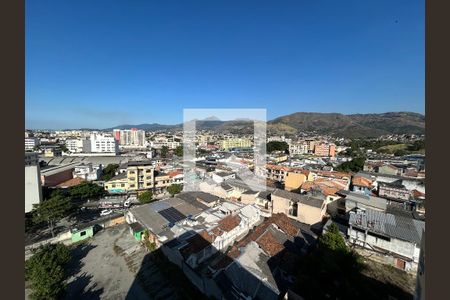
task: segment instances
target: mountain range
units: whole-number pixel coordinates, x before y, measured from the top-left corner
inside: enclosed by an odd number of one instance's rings
[[[407,112],[392,112],[373,114],[352,114],[346,115],[339,113],[298,112],[292,114],[276,118],[267,122],[267,129],[268,133],[277,134],[295,134],[301,132],[314,132],[318,134],[326,134],[341,137],[351,138],[370,137],[378,137],[382,135],[393,134],[425,134],[425,116],[419,113]],[[196,120],[196,129],[211,130],[220,133],[234,133],[251,134],[253,131],[253,123],[249,120],[243,120],[223,121],[213,116],[206,119],[200,120]],[[181,130],[184,124],[168,125],[153,123],[151,124],[127,125],[121,125],[114,127],[120,129],[126,129],[135,128],[150,131],[158,131]],[[112,130],[113,128],[108,128],[107,130]]]

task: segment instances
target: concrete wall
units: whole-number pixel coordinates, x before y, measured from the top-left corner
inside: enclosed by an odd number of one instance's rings
[[[25,166],[25,213],[30,212],[33,208],[33,204],[37,204],[41,203],[42,199],[42,192],[40,174],[39,166]]]
[[[43,185],[46,186],[55,186],[65,181],[69,180],[73,178],[73,167],[72,169],[64,170],[60,172],[50,175],[41,175],[41,180]]]
[[[366,235],[365,233],[357,231],[350,227],[348,231],[349,237],[350,242],[355,242],[359,245],[366,248],[371,249],[370,246],[365,245],[364,242],[367,244],[389,251],[408,258],[412,260],[417,263],[419,258],[420,248],[416,244],[409,242],[393,238],[389,241],[369,235]]]
[[[307,179],[305,174],[299,173],[288,172],[285,178],[285,190],[290,191],[300,188],[300,187]]]
[[[322,208],[318,208],[300,203],[298,205],[297,217],[289,215],[289,200],[272,194],[271,198],[273,207],[273,214],[279,213],[283,213],[289,217],[302,223],[310,225],[318,223],[322,221],[322,219],[326,212],[326,204]]]

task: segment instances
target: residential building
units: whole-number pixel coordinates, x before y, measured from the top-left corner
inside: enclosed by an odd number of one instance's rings
[[[223,172],[214,172],[212,175],[212,179],[217,183],[221,183],[225,181],[225,180],[232,179],[236,178],[236,174],[231,172],[227,172],[221,171]]]
[[[274,165],[268,164],[267,166],[266,164],[267,179],[268,179],[280,182],[284,182],[287,174],[290,169],[290,168],[285,166],[279,165]]]
[[[25,139],[25,151],[33,151],[37,145],[38,146],[40,143],[39,138],[33,137],[28,137],[26,138]]]
[[[273,214],[282,213],[295,220],[310,225],[314,225],[321,222],[326,212],[326,201],[310,195],[303,195],[279,189],[276,189],[271,195],[271,199],[273,210]]]
[[[189,227],[192,221],[192,216],[197,216],[210,208],[196,200],[196,197],[185,196],[191,192],[183,192],[174,197],[143,205],[133,207],[126,213],[125,217],[128,224],[139,223],[143,227],[149,231],[149,240],[154,243],[159,247],[164,243],[171,241],[176,237],[190,230],[191,229],[183,230],[183,224],[176,226],[175,225],[182,223]],[[213,219],[217,221],[218,217]],[[203,224],[199,223],[200,227]]]
[[[129,188],[127,174],[126,172],[122,172],[110,179],[109,181],[105,182],[104,186],[105,190],[112,194],[117,193],[121,194],[122,193],[126,193],[128,190],[128,186]]]
[[[421,238],[425,227],[425,222],[411,217],[402,216],[370,209],[355,209],[350,212],[348,234],[349,238],[349,242],[361,247],[380,254],[386,261],[400,269],[407,271],[417,271],[417,267],[419,260]]]
[[[240,148],[251,148],[252,146],[252,142],[250,139],[238,138],[229,138],[231,139],[227,139],[220,141],[220,149],[223,150],[227,151],[231,149]]]
[[[143,130],[139,130],[136,128],[132,128],[128,130],[122,130],[114,129],[113,132],[114,138],[118,141],[120,146],[142,147],[145,146],[145,131]]]
[[[414,300],[424,300],[425,298],[425,231],[423,231],[421,241],[420,251],[419,258],[417,274],[416,283],[416,287],[414,296]]]
[[[397,201],[401,201],[401,202],[410,200],[411,198],[411,191],[407,190],[403,184],[402,185],[402,180],[396,180],[396,181],[388,183],[389,182],[379,182],[378,185],[378,193],[379,197],[383,197],[392,200]]]
[[[65,142],[66,148],[72,153],[87,153],[91,152],[91,141],[87,138],[80,138],[78,139],[67,139]]]
[[[75,178],[81,178],[87,181],[94,181],[99,179],[102,173],[102,166],[101,164],[97,165],[95,165],[91,163],[86,164],[82,163],[82,164],[75,166],[73,176]]]
[[[91,152],[96,153],[102,153],[106,154],[107,153],[112,155],[116,155],[119,153],[118,144],[114,137],[104,135],[100,134],[91,134],[90,138],[91,144]]]
[[[352,177],[352,181],[351,186],[352,184],[351,190],[354,192],[361,193],[365,195],[370,195],[373,188],[374,188],[373,181],[374,181],[370,176],[360,175],[356,174],[356,175]]]
[[[290,155],[298,155],[307,154],[309,148],[307,143],[306,142],[303,142],[299,143],[293,143],[289,144],[289,151]]]
[[[356,208],[365,209],[370,209],[385,212],[389,203],[386,199],[374,196],[361,194],[362,193],[340,191],[339,193],[343,192],[346,194],[341,194],[345,197],[343,202],[345,211],[345,215]]]
[[[42,192],[40,174],[40,169],[38,157],[38,153],[29,152],[25,152],[25,213],[30,212],[33,208],[33,204],[38,204],[42,202]]]
[[[384,164],[386,165],[379,166],[377,170],[378,170],[378,173],[392,175],[401,175],[403,170],[391,164]]]
[[[62,150],[58,147],[49,147],[45,148],[43,153],[44,157],[57,157],[62,156]]]
[[[285,177],[285,190],[290,191],[296,190],[300,188],[302,184],[308,180],[308,177],[310,173],[308,170],[290,170],[292,171],[288,171]]]
[[[151,189],[154,187],[154,168],[151,161],[135,161],[133,162],[129,162],[127,168],[128,190],[133,191]]]
[[[245,206],[239,210],[225,217],[206,230],[200,231],[191,231],[191,235],[187,234],[165,244],[161,249],[172,262],[178,265],[193,284],[203,293],[209,297],[217,299],[281,299],[286,294],[287,288],[294,280],[295,266],[308,247],[315,242],[316,236],[309,230],[309,226],[298,223],[282,214],[275,215],[259,224],[251,221],[257,219],[257,211],[251,206]],[[231,245],[235,242],[229,251],[225,251],[227,245]],[[221,243],[226,238],[230,238],[228,243]],[[254,227],[250,234],[248,229]]]
[[[316,143],[314,147],[314,155],[319,156],[330,157],[334,157],[335,155],[335,147],[337,147],[333,144],[323,143]]]

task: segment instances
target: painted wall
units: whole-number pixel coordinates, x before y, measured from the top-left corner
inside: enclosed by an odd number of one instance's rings
[[[74,233],[72,233],[72,238],[71,236],[72,242],[76,242],[84,240],[93,236],[93,226],[91,227],[89,227]]]

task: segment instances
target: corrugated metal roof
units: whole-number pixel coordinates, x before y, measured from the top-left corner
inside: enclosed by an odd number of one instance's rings
[[[425,222],[411,218],[390,214],[370,209],[366,209],[365,212],[351,212],[350,215],[349,224],[353,226],[362,228],[377,233],[391,237],[415,243],[419,244],[421,239],[423,229],[425,228]]]

